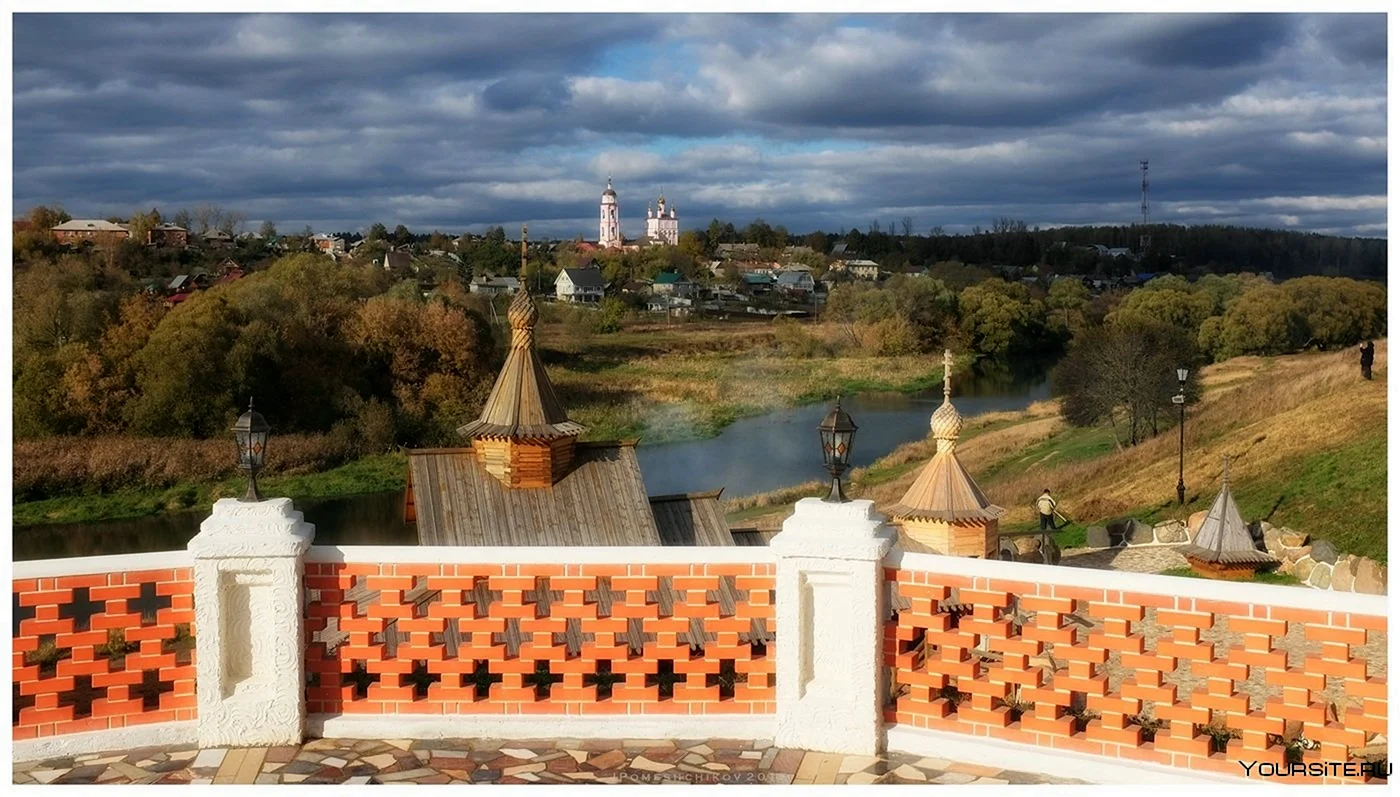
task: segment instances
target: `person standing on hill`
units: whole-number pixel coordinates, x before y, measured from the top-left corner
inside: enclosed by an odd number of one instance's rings
[[[1361,374],[1364,379],[1368,380],[1372,380],[1372,368],[1374,360],[1374,353],[1375,349],[1373,341],[1368,341],[1360,346],[1360,360]]]
[[[1050,491],[1047,487],[1036,501],[1036,506],[1040,516],[1040,531],[1050,530],[1051,531],[1055,530],[1054,515],[1057,506],[1056,502],[1051,495]]]

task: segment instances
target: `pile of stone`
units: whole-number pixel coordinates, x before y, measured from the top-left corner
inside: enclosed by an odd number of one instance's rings
[[[1387,568],[1372,559],[1339,553],[1331,543],[1324,540],[1313,541],[1305,534],[1264,522],[1254,522],[1248,527],[1257,547],[1274,555],[1280,562],[1277,572],[1287,572],[1311,588],[1371,594],[1386,594]],[[1153,526],[1135,519],[1117,520],[1104,526],[1092,526],[1087,529],[1086,547],[1093,549],[1124,547],[1175,546],[1192,542],[1207,514],[1204,510],[1192,514],[1186,523],[1176,520],[1164,521]]]

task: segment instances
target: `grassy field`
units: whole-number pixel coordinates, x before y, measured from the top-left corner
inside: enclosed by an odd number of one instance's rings
[[[242,496],[246,488],[246,479],[231,478],[211,483],[183,483],[164,490],[122,490],[105,494],[75,495],[14,504],[13,524],[16,528],[43,524],[62,523],[80,523],[141,517],[168,512],[210,508],[218,498]],[[405,483],[407,460],[403,454],[387,454],[365,458],[325,472],[264,478],[259,480],[260,491],[265,495],[285,496],[295,499],[346,495],[402,489]]]
[[[614,334],[586,333],[561,323],[541,327],[540,351],[561,400],[569,409],[571,417],[588,427],[585,440],[640,438],[643,444],[714,436],[735,420],[785,407],[858,392],[919,390],[941,383],[941,358],[934,355],[879,357],[847,353],[839,357],[786,354],[776,335],[772,320],[636,325]],[[844,332],[835,324],[804,324],[801,329],[816,340],[837,343]]]
[[[1052,488],[1064,512],[1075,521],[1057,538],[1063,548],[1083,544],[1085,526],[1129,516],[1153,523],[1206,509],[1221,487],[1222,455],[1231,454],[1231,487],[1246,520],[1262,519],[1331,541],[1342,551],[1386,561],[1386,342],[1378,343],[1375,381],[1360,380],[1353,351],[1302,354],[1273,358],[1244,357],[1208,367],[1202,374],[1205,391],[1201,402],[1187,411],[1185,476],[1187,504],[1176,505],[1177,435],[1169,432],[1132,448],[1118,450],[1108,429],[1073,429],[1059,419],[1053,402],[1038,404],[1021,414],[978,417],[969,422],[959,443],[959,456],[991,500],[1009,510],[1001,525],[1006,530],[1031,529],[1036,522],[1032,502],[1043,488]],[[851,493],[887,507],[898,501],[934,450],[931,439],[905,445],[853,477]],[[726,508],[749,524],[764,526],[780,522],[794,497],[775,493],[731,502]]]

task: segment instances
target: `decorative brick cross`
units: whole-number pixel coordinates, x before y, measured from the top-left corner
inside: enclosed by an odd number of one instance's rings
[[[91,716],[93,701],[106,696],[106,687],[99,690],[92,687],[92,676],[74,676],[74,685],[72,689],[58,692],[58,706],[63,707],[69,706],[73,707],[73,719],[81,719]]]
[[[59,619],[73,619],[73,631],[84,631],[89,630],[91,616],[102,614],[106,611],[105,601],[91,601],[89,587],[73,588],[71,601],[59,607]]]
[[[143,625],[157,621],[157,612],[161,609],[171,608],[172,602],[170,596],[157,596],[157,585],[153,582],[145,582],[140,585],[140,598],[133,600],[128,600],[128,611],[140,610]]]
[[[562,674],[552,674],[547,661],[537,661],[534,673],[524,676],[522,681],[527,684],[535,686],[536,699],[548,699],[552,685],[561,682],[565,679]]]
[[[472,674],[475,690],[475,699],[480,700],[488,699],[491,686],[502,682],[503,675],[490,673],[488,660],[477,660]]]
[[[142,683],[138,686],[129,687],[129,692],[133,697],[140,695],[143,699],[143,709],[149,711],[159,710],[160,705],[160,698],[162,694],[174,691],[174,686],[173,682],[160,679],[160,670],[144,670]]]
[[[664,699],[669,699],[672,695],[675,684],[687,680],[684,675],[675,673],[673,660],[659,660],[657,673],[646,675],[645,682],[647,686],[654,686],[658,688],[658,696]]]

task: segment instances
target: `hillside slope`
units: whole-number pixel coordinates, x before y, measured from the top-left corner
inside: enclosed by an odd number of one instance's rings
[[[1206,508],[1219,490],[1223,454],[1232,455],[1231,486],[1246,520],[1262,519],[1331,541],[1344,552],[1386,560],[1386,430],[1387,342],[1379,341],[1374,382],[1361,380],[1354,350],[1266,358],[1243,357],[1207,367],[1201,374],[1205,390],[1201,403],[1188,409],[1185,459],[1186,507],[1176,506],[1178,440],[1175,428],[1136,447],[1118,450],[1108,429],[1080,429],[1067,426],[1058,416],[1055,402],[1041,402],[1023,413],[983,416],[970,420],[958,449],[960,457],[992,501],[1008,509],[1003,529],[1028,528],[1034,521],[1032,502],[1044,487],[1053,490],[1063,510],[1081,526],[1130,515],[1148,521],[1179,517]],[[885,508],[897,502],[934,450],[931,439],[904,445],[870,467],[854,474],[852,492]],[[778,516],[756,517],[758,510],[747,511],[748,522],[772,523]]]

